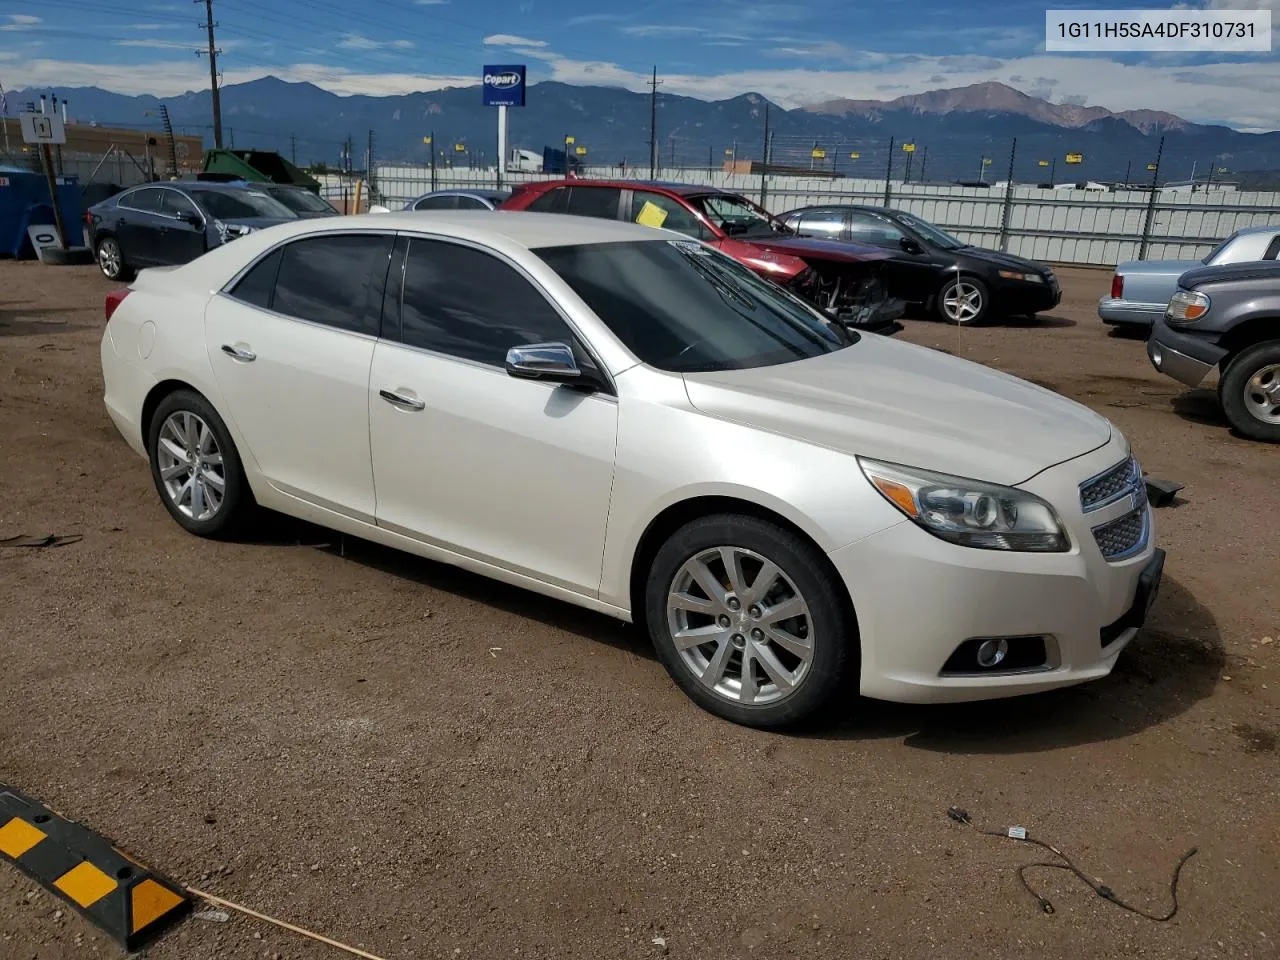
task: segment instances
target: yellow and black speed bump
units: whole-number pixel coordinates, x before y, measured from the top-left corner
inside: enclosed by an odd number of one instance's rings
[[[0,784],[0,854],[45,888],[63,899],[128,950],[136,950],[189,912],[192,903],[182,888],[122,853],[105,838],[65,818],[24,794]]]

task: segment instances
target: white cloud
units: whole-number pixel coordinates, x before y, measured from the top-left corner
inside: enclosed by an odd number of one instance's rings
[[[112,41],[112,45],[122,47],[179,50],[195,50],[199,48],[196,41],[187,42],[172,40],[166,40],[151,38],[136,39]],[[219,43],[224,50],[228,48],[228,43]]]
[[[337,45],[339,48],[362,50],[393,49],[408,49],[414,46],[412,41],[401,39],[387,41],[377,40],[353,33],[347,33]]]
[[[579,15],[572,17],[567,21],[567,26],[578,26],[593,23],[622,21],[628,19],[629,15],[621,14],[598,13],[594,14]]]
[[[540,49],[549,46],[545,41],[530,39],[516,35],[504,34],[495,34],[484,37],[483,41],[484,45],[491,46],[523,47],[525,48]]]
[[[414,0],[415,5],[424,6],[428,6],[443,5],[447,4],[450,0]]]
[[[11,32],[26,31],[43,22],[41,17],[23,14],[10,14],[6,16],[10,22],[0,25],[0,31]]]
[[[699,35],[709,32],[704,28],[684,25],[647,24],[629,26],[622,28],[621,32],[629,35],[645,37],[680,36],[692,36]]]

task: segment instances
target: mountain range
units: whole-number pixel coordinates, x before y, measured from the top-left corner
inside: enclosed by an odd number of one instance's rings
[[[1280,171],[1280,133],[1242,133],[1226,126],[1191,123],[1170,113],[1142,110],[1113,112],[1103,107],[1051,102],[995,82],[905,96],[886,101],[836,99],[787,110],[752,92],[719,102],[659,93],[657,114],[658,144],[662,166],[719,166],[727,154],[760,159],[767,111],[775,161],[871,177],[883,177],[893,136],[895,178],[906,172],[901,143],[914,142],[915,178],[927,163],[927,179],[998,179],[1007,175],[1011,142],[1017,137],[1014,177],[1025,182],[1048,179],[1040,160],[1051,161],[1058,179],[1146,180],[1161,137],[1165,138],[1160,180],[1186,179],[1196,164],[1200,177],[1211,168],[1217,176],[1236,177],[1249,171]],[[312,85],[269,77],[221,89],[224,144],[277,150],[301,163],[337,163],[347,135],[354,141],[353,161],[358,167],[371,139],[378,161],[424,162],[430,154],[423,137],[432,135],[438,158],[493,164],[496,138],[495,110],[482,106],[479,86],[386,96],[339,96]],[[546,81],[530,85],[527,107],[510,109],[510,144],[540,151],[544,145],[559,146],[567,134],[588,150],[587,163],[648,165],[650,96],[621,89]],[[176,132],[203,134],[207,147],[212,144],[210,92],[195,91],[172,97],[128,96],[90,87],[10,92],[11,107],[51,92],[68,101],[73,119],[108,126],[159,127],[158,108],[165,104]],[[1067,152],[1084,154],[1084,164],[1068,167],[1063,161]]]

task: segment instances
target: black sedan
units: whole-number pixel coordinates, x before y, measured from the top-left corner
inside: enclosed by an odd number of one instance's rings
[[[1061,299],[1060,286],[1052,270],[1044,264],[961,242],[931,223],[903,211],[868,206],[826,205],[796,209],[781,215],[782,221],[801,235],[853,241],[879,246],[892,252],[886,275],[890,294],[908,302],[923,305],[948,323],[973,324],[995,315],[1028,315],[1055,307]]]
[[[171,181],[145,184],[124,191],[88,208],[85,219],[90,243],[103,274],[110,280],[128,280],[139,268],[187,263],[210,249],[260,228],[298,219],[296,212],[252,185],[197,181]]]

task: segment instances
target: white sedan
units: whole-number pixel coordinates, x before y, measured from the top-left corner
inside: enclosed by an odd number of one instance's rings
[[[895,701],[959,701],[1040,691],[1106,675],[1143,622],[1162,573],[1140,470],[1126,441],[1105,418],[1044,389],[958,358],[875,335],[851,334],[718,252],[678,234],[628,224],[530,213],[440,212],[301,221],[251,234],[180,267],[144,271],[130,289],[108,295],[102,357],[107,411],[132,448],[149,460],[159,498],[179,525],[199,536],[229,536],[259,505],[645,625],[669,674],[701,706],[732,721],[764,727],[790,725],[853,693]]]

